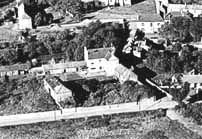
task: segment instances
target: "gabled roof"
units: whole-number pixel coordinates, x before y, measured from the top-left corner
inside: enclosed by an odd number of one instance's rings
[[[4,66],[0,66],[0,72],[5,72],[12,71],[23,70],[21,71],[27,70],[31,67],[30,66],[29,64],[14,64],[16,65]]]
[[[138,22],[163,22],[163,18],[158,14],[153,14],[147,13],[149,14],[140,14],[139,16],[139,20],[136,22],[140,21]]]
[[[49,77],[48,77],[45,79],[49,85],[50,85],[53,90],[54,88],[55,93],[57,94],[68,93],[72,91],[66,87],[55,77],[51,77],[53,76]]]
[[[31,18],[28,14],[24,13],[22,17],[22,19],[31,19]]]
[[[111,51],[111,48],[98,48],[96,49],[88,49],[88,59],[99,59],[104,58],[108,59],[112,56],[108,54],[111,53],[112,49]]]
[[[137,75],[126,67],[121,64],[120,64],[115,68],[115,72],[119,74],[121,76],[128,80],[137,80],[138,76],[137,78]]]
[[[74,68],[79,67],[86,66],[86,62],[84,61],[77,61],[73,62],[61,63],[54,64],[50,64],[42,65],[42,66],[44,69],[46,71],[59,69]]]

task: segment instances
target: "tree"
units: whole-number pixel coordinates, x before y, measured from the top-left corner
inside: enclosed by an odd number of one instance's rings
[[[194,41],[201,41],[202,29],[202,17],[195,17],[193,21],[194,22],[191,22],[190,28],[190,32],[194,39]]]
[[[37,26],[35,27],[43,25],[44,21],[43,23],[43,16],[41,12],[39,12],[35,15],[34,20],[34,26]]]
[[[66,15],[67,13],[68,12],[72,14],[74,19],[74,20],[79,21],[80,21],[81,18],[83,13],[84,13],[84,11],[82,3],[80,0],[58,0],[58,1],[55,5],[55,7],[54,5],[56,12],[58,9],[61,10],[63,13],[63,15]]]
[[[143,138],[141,139],[169,139],[166,135],[165,137],[165,132],[160,130],[153,130],[148,132],[143,136]]]
[[[185,99],[188,94],[190,90],[189,88],[191,88],[189,86],[191,85],[187,82],[186,81],[181,89],[174,88],[170,88],[169,92],[173,97],[173,99],[179,102],[180,102],[184,99]]]
[[[190,18],[185,16],[186,17],[181,17],[182,16],[178,17],[174,17],[172,18],[170,23],[165,23],[161,28],[159,32],[160,32],[160,35],[170,40],[177,40],[185,42],[189,42],[193,40],[192,39],[189,30],[190,32],[189,27],[190,29],[191,20]]]

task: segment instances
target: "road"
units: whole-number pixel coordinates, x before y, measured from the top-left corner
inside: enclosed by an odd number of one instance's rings
[[[103,115],[117,114],[120,113],[135,112],[149,110],[155,110],[160,108],[163,109],[167,109],[174,108],[178,103],[174,101],[172,101],[168,98],[166,97],[162,99],[157,101],[152,104],[146,105],[144,103],[140,104],[134,103],[130,103],[111,105],[102,106],[90,107],[83,107],[66,109],[54,111],[44,112],[33,113],[4,116],[0,116],[0,127],[7,126],[16,125],[29,124],[41,122],[47,122],[60,120],[65,119],[72,119],[89,117]]]

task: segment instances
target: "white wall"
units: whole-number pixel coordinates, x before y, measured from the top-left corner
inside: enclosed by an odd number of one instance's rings
[[[141,30],[145,32],[146,33],[153,33],[158,32],[158,29],[165,23],[163,22],[136,22],[136,27]]]
[[[32,23],[31,18],[29,19],[19,19],[19,29],[32,29]]]
[[[104,67],[106,63],[106,59],[104,58],[100,59],[91,59],[87,61],[88,72],[100,72],[105,71],[104,68]]]
[[[202,13],[202,6],[200,5],[187,5],[188,11],[194,15],[194,17],[196,17]],[[182,11],[187,11],[187,9],[185,9],[185,5],[183,4],[169,4],[168,7],[168,13],[173,11],[184,12]]]
[[[104,68],[107,74],[107,76],[111,76],[115,75],[115,69],[118,65],[119,64],[119,60],[114,56],[113,56],[108,60],[110,61],[106,61],[106,65],[105,63]]]

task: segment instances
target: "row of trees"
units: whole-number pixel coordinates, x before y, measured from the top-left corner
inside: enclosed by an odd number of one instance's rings
[[[117,82],[115,83],[107,83],[97,82],[97,84],[92,84],[92,82],[93,81],[88,81],[91,85],[91,87],[88,86],[84,88],[90,88],[86,90],[90,91],[90,93],[88,99],[84,102],[83,106],[87,106],[106,105],[115,104],[133,102],[137,102],[137,103],[142,99],[146,97],[148,97],[152,95],[152,90],[146,86],[142,86],[133,81],[127,81],[123,84],[122,85]],[[92,85],[96,88],[94,89],[92,89]],[[94,81],[93,83],[95,83]]]
[[[202,56],[201,52],[196,49],[192,46],[191,45],[187,45],[182,48],[180,45],[181,44],[177,44],[173,46],[174,52],[172,51],[168,51],[160,52],[154,49],[153,49],[147,53],[146,64],[147,66],[158,73],[185,73],[190,71],[193,69],[195,69],[197,73],[202,73],[202,67],[201,69],[202,60]],[[176,47],[179,47],[178,52]]]
[[[104,24],[99,21],[91,23],[88,27],[83,28],[81,33],[77,34],[73,33],[68,30],[51,32],[43,33],[39,36],[39,40],[32,40],[28,39],[23,48],[18,49],[14,49],[3,52],[0,54],[1,60],[2,61],[0,61],[2,65],[6,65],[13,64],[19,62],[26,62],[26,61],[46,55],[50,55],[50,57],[54,55],[58,55],[61,56],[61,54],[65,54],[65,60],[70,61],[76,61],[83,60],[84,58],[84,54],[83,50],[85,45],[88,48],[99,48],[115,46],[117,48],[123,47],[126,43],[129,35],[129,30],[126,28],[121,24],[104,23]]]
[[[54,9],[54,11],[62,13],[62,15],[66,15],[70,14],[72,15],[74,20],[78,21],[82,18],[83,14],[88,13],[88,12],[97,10],[103,7],[99,4],[99,1],[95,1],[89,2],[86,3],[81,1],[82,0],[49,0],[50,3]]]
[[[186,4],[184,3],[189,4],[202,4],[202,1],[198,0],[169,0],[171,3],[176,4]]]
[[[202,17],[196,17],[192,18],[188,16],[183,16],[185,17],[179,16],[181,17],[173,17],[170,22],[165,23],[159,31],[161,36],[170,40],[177,40],[183,42],[199,41],[201,40],[202,32]]]

